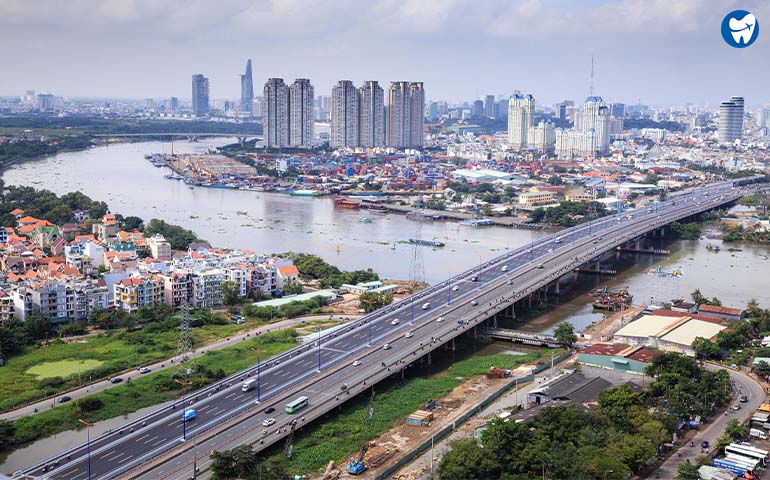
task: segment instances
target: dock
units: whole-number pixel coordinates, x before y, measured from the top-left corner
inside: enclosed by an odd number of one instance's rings
[[[461,212],[421,209],[410,206],[389,204],[363,198],[360,199],[362,208],[367,208],[371,206],[376,205],[378,209],[390,212],[407,214],[411,217],[427,220],[454,220],[462,222],[468,222],[467,225],[478,226],[500,226],[509,228],[513,228],[533,230],[542,230],[546,227],[538,224],[531,223],[525,219],[518,217],[501,217],[477,218],[474,214]]]
[[[670,255],[671,251],[666,249],[656,249],[632,248],[622,247],[618,246],[616,250],[622,253],[636,253],[654,255],[658,255],[665,256]]]
[[[610,269],[603,269],[599,268],[599,269],[587,267],[580,267],[575,269],[576,272],[581,273],[601,275],[616,275],[618,270]]]

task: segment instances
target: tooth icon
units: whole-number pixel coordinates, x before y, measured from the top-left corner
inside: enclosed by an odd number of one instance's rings
[[[736,44],[740,44],[747,45],[750,41],[753,35],[756,22],[754,14],[748,13],[741,19],[731,18],[729,21],[729,27],[732,37]]]

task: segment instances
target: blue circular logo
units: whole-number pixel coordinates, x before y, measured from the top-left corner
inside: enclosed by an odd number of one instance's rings
[[[744,48],[749,46],[754,43],[758,36],[759,32],[759,24],[755,16],[749,12],[744,10],[734,10],[725,16],[721,25],[721,31],[723,38],[727,44],[735,48]]]

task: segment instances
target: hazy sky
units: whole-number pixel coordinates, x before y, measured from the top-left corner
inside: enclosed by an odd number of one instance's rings
[[[770,2],[761,0],[203,0],[0,0],[0,95],[20,95],[25,90],[50,91],[58,95],[98,97],[190,97],[192,73],[202,73],[210,78],[212,98],[238,98],[239,80],[247,58],[252,58],[256,95],[268,77],[311,78],[317,95],[328,94],[338,79],[367,80],[423,80],[428,99],[469,99],[486,94],[507,95],[516,90],[533,93],[538,102],[549,103],[565,98],[582,100],[588,93],[591,54],[595,56],[595,92],[608,100],[657,104],[695,102],[717,102],[732,95],[743,95],[749,104],[770,102]],[[732,49],[721,39],[720,26],[723,15],[736,8],[752,11],[761,26],[758,40],[746,49]]]

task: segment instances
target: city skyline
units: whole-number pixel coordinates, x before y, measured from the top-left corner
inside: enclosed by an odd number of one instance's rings
[[[547,105],[569,98],[579,100],[589,96],[590,58],[595,58],[595,92],[609,101],[656,104],[708,103],[716,107],[722,99],[741,94],[750,105],[770,102],[770,95],[761,83],[770,73],[766,59],[770,51],[763,33],[751,48],[735,49],[725,44],[719,33],[719,23],[726,13],[737,7],[751,10],[760,21],[770,17],[770,5],[757,1],[716,3],[699,0],[594,0],[577,6],[564,0],[516,2],[492,1],[477,5],[464,0],[441,2],[404,0],[369,4],[366,8],[349,9],[351,1],[323,2],[297,0],[255,5],[239,1],[225,2],[213,12],[202,4],[125,2],[111,3],[78,2],[67,5],[54,21],[47,16],[49,2],[4,2],[0,7],[0,38],[13,73],[0,78],[0,95],[19,95],[27,89],[75,98],[136,98],[186,97],[191,72],[201,72],[211,80],[210,98],[239,98],[244,59],[259,58],[253,75],[258,84],[270,77],[311,78],[319,94],[329,94],[338,78],[348,78],[358,85],[370,79],[418,78],[430,87],[430,99],[454,101],[530,92]],[[278,30],[285,36],[275,48],[261,50],[247,45],[259,45]],[[59,72],[55,77],[46,74],[51,68]]]

